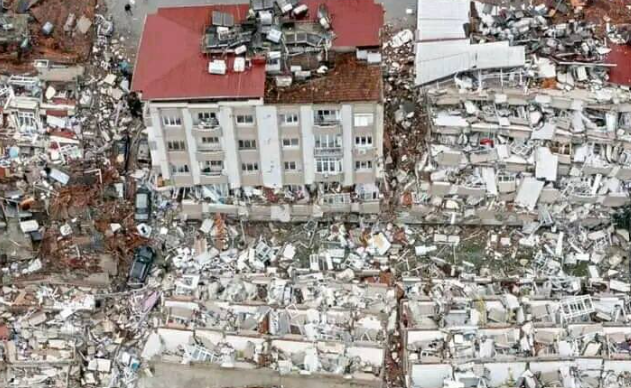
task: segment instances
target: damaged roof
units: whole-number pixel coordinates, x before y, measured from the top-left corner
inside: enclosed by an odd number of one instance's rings
[[[243,72],[235,72],[230,70],[220,77],[208,73],[208,66],[211,58],[202,53],[201,46],[203,33],[210,23],[213,12],[221,12],[234,16],[234,23],[242,23],[248,18],[249,3],[235,5],[220,5],[162,8],[154,14],[147,16],[137,58],[132,86],[132,90],[141,92],[144,100],[199,98],[262,98],[265,94],[265,61],[251,60],[252,65]],[[324,4],[328,10],[335,37],[331,47],[343,51],[349,47],[380,47],[380,30],[384,20],[383,7],[372,0],[305,0],[300,3],[306,5],[309,9],[306,22],[316,22],[318,17],[317,8]],[[351,93],[352,100],[372,99],[380,94],[380,85],[378,91],[368,90],[364,94],[357,90]],[[378,68],[365,71],[366,76],[379,77]],[[227,68],[232,69],[234,56],[229,56]],[[344,89],[338,94],[343,98],[348,90]]]
[[[627,45],[622,45],[612,44],[610,53],[606,56],[606,62],[617,66],[610,68],[609,73],[609,82],[622,85],[631,86],[631,69],[628,64],[631,57],[631,47]]]
[[[147,16],[137,58],[132,86],[132,90],[142,92],[144,99],[174,99],[216,97],[233,98],[259,98],[263,96],[265,81],[265,63],[258,64],[254,63],[248,71],[239,73],[231,72],[222,77],[212,76],[207,70],[209,60],[200,50],[202,32],[209,22],[213,11],[225,12],[234,16],[237,21],[244,20],[248,12],[249,4],[192,7],[160,8],[157,13]]]
[[[369,65],[358,61],[353,54],[340,54],[335,62],[334,68],[328,72],[326,76],[296,83],[286,88],[277,88],[272,81],[268,83],[265,94],[265,102],[270,103],[335,103],[345,101],[374,101],[381,100],[382,94],[381,66]]]

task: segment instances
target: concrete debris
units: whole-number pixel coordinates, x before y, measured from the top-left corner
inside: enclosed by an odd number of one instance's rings
[[[18,56],[32,68],[7,60],[0,68],[13,70],[0,77],[0,351],[3,363],[0,378],[9,387],[186,387],[211,383],[214,387],[277,386],[298,388],[302,384],[392,388],[539,387],[631,387],[631,268],[630,264],[631,98],[628,87],[612,81],[607,38],[626,44],[630,37],[620,10],[605,30],[593,19],[592,2],[564,1],[535,5],[519,2],[419,1],[417,29],[384,27],[380,50],[359,48],[350,57],[383,72],[383,112],[351,114],[349,109],[366,109],[361,99],[336,110],[325,106],[316,114],[268,113],[264,120],[283,120],[283,157],[304,147],[321,153],[322,183],[233,187],[223,179],[224,165],[206,157],[223,137],[224,118],[199,110],[192,134],[168,128],[169,159],[156,159],[156,132],[145,131],[156,117],[171,127],[183,125],[180,116],[160,116],[131,91],[133,52],[115,29],[115,21],[82,4],[67,6],[48,22],[44,15],[63,0],[4,2],[9,13],[0,15],[3,58]],[[349,55],[330,49],[349,28],[321,1],[251,0],[246,17],[237,23],[232,13],[211,12],[201,46],[211,60],[200,72],[217,80],[245,75],[263,65],[279,89],[299,88],[337,72],[330,57]],[[214,183],[173,185],[157,171],[177,168],[169,162],[192,157],[184,147],[189,137],[200,135],[207,151],[194,169]],[[230,156],[252,172],[260,168],[248,152],[259,138],[254,117],[238,113],[228,135],[240,147]],[[334,163],[330,156],[342,151],[334,131],[345,126],[370,127],[383,114],[384,138],[340,132],[357,147]],[[359,179],[351,188],[323,173],[340,168],[373,169],[372,161],[384,166],[383,179]],[[59,57],[72,38],[82,47],[89,40],[87,56]],[[299,116],[319,121],[318,148]],[[35,34],[33,50],[19,49],[28,35]],[[272,166],[283,160],[271,152],[262,156]],[[373,142],[383,143],[384,157],[374,155]],[[435,71],[419,82],[419,68]],[[316,53],[314,62],[301,57],[304,52]],[[287,73],[280,70],[280,63],[291,60]],[[237,131],[253,138],[235,139]]]

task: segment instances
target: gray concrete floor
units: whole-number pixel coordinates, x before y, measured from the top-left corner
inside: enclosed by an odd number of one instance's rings
[[[129,48],[131,53],[135,53],[135,48],[139,41],[142,31],[144,21],[147,14],[154,13],[160,7],[171,7],[191,5],[224,4],[232,4],[247,3],[248,0],[121,0],[104,0],[108,10],[108,14],[112,16],[115,22],[116,29],[118,36],[125,40],[125,46]],[[386,13],[386,22],[399,26],[412,27],[415,23],[415,15],[406,15],[406,9],[416,9],[416,0],[375,0],[384,5]],[[124,10],[124,6],[128,1],[132,4],[132,15],[128,15]]]

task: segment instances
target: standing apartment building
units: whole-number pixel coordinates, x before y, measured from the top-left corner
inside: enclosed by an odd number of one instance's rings
[[[250,4],[162,8],[147,17],[138,54],[132,86],[144,102],[145,122],[148,132],[154,177],[166,187],[190,188],[206,200],[185,202],[192,213],[221,212],[258,218],[287,220],[321,216],[329,212],[377,213],[379,209],[379,182],[383,175],[383,95],[380,62],[380,30],[383,24],[383,8],[372,0],[252,0]]]

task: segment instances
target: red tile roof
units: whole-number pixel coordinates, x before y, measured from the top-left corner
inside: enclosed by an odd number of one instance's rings
[[[201,53],[201,45],[204,29],[208,24],[213,11],[231,13],[235,18],[235,22],[243,21],[247,16],[249,4],[219,5],[166,8],[159,9],[157,13],[147,16],[135,66],[132,90],[142,92],[142,100],[163,99],[215,98],[259,98],[265,95],[265,67],[263,63],[257,63],[242,73],[231,72],[232,62],[228,63],[228,71],[226,75],[208,75],[208,65],[210,58]],[[372,0],[304,0],[300,3],[309,6],[308,19],[315,21],[317,17],[317,9],[320,4],[325,4],[331,16],[332,28],[336,35],[333,46],[338,48],[349,47],[380,46],[380,30],[384,20],[383,8]]]
[[[212,11],[226,12],[234,15],[236,21],[244,20],[248,11],[248,5],[217,5],[213,6],[166,8],[159,9],[157,13],[147,16],[137,58],[131,90],[140,91],[144,100],[159,99],[177,99],[214,97],[237,98],[258,98],[263,96],[265,81],[265,64],[257,64],[243,73],[234,73],[229,65],[227,75],[212,75],[208,73],[208,65],[210,58],[201,53],[202,35],[209,22]]]
[[[610,68],[609,77],[609,82],[622,85],[631,86],[631,66],[629,66],[631,59],[631,47],[627,45],[619,45],[611,44],[611,51],[606,58],[606,63],[615,64],[618,66]]]
[[[268,82],[265,98],[265,103],[288,104],[317,103],[335,103],[355,101],[382,101],[382,74],[380,65],[371,65],[357,60],[355,53],[346,53],[337,55],[333,69],[324,76],[320,76],[303,82],[296,82],[292,86],[284,88],[277,88],[273,82]]]
[[[333,42],[333,47],[355,47],[380,46],[380,31],[384,22],[384,12],[383,8],[380,4],[376,4],[374,0],[303,0],[298,4],[306,4],[309,8],[309,18],[313,21],[317,21],[317,10],[320,4],[325,4],[331,16],[332,28],[336,36]]]

